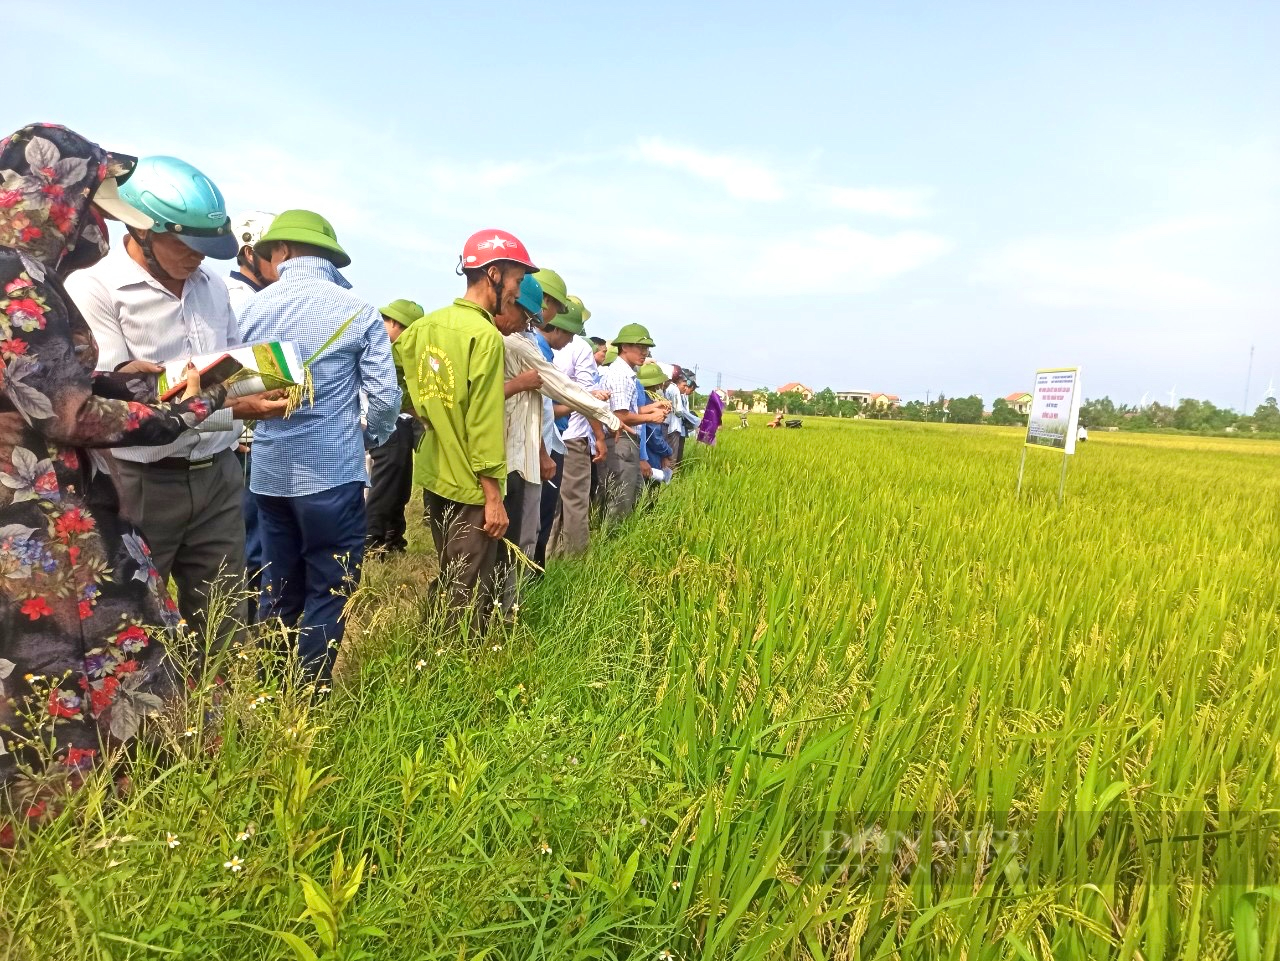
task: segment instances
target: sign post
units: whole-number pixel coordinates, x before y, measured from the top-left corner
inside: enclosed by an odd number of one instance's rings
[[[1027,449],[1031,447],[1046,448],[1063,452],[1058,501],[1063,501],[1068,456],[1075,452],[1081,398],[1080,367],[1042,369],[1037,371],[1018,478],[1018,493],[1020,497]]]

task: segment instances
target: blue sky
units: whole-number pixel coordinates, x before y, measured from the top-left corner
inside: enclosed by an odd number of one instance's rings
[[[661,359],[723,373],[725,387],[774,386],[787,381],[915,396],[980,392],[987,400],[1028,386],[1036,366],[1083,365],[1087,393],[1128,401],[1190,395],[1240,407],[1250,344],[1256,345],[1251,408],[1280,371],[1280,5],[1273,3],[756,3],[338,4],[132,2],[127,11],[71,2],[11,11],[31,43],[48,36],[48,53],[30,51],[12,126],[37,119],[62,122],[115,150],[184,157],[219,182],[233,210],[309,207],[328,215],[355,261],[347,275],[372,303],[409,296],[430,309],[461,293],[453,268],[462,240],[475,229],[500,226],[521,236],[538,262],[559,270],[594,313],[589,331],[607,337],[632,320],[651,327]]]

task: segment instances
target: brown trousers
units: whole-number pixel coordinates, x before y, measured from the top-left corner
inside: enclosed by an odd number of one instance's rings
[[[499,543],[484,532],[484,505],[462,504],[424,489],[424,506],[440,569],[437,578],[437,589],[449,609],[449,625],[456,625],[467,610],[471,611],[471,626],[477,632],[482,631],[487,623],[498,595],[498,585],[495,578]]]
[[[589,521],[591,503],[592,469],[590,446],[587,437],[565,440],[566,451],[560,483],[560,505],[551,534],[550,555],[568,557],[579,556],[587,552],[590,538]]]

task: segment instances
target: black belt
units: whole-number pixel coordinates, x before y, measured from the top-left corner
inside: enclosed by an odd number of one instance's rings
[[[215,461],[215,457],[210,457],[199,459],[190,459],[179,457],[167,457],[153,462],[145,463],[144,467],[153,469],[190,471],[203,469],[212,466]]]

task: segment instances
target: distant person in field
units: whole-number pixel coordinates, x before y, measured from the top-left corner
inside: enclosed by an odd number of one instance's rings
[[[1088,432],[1086,427],[1084,424],[1080,424],[1078,428],[1077,437],[1078,442],[1086,442],[1088,439]]]
[[[609,403],[621,422],[629,427],[637,428],[643,424],[663,424],[669,412],[665,401],[641,407],[639,385],[636,378],[636,370],[645,363],[654,342],[644,325],[632,323],[623,327],[612,343],[618,356],[604,371],[603,386],[610,394]],[[606,438],[607,454],[598,492],[603,504],[606,524],[611,527],[628,517],[634,510],[643,482],[640,464],[641,456],[638,437],[627,434],[616,434]]]
[[[495,571],[499,545],[510,525],[504,502],[507,472],[504,432],[504,345],[493,319],[517,300],[524,276],[536,269],[524,245],[514,235],[497,229],[473,233],[464,245],[458,268],[467,283],[463,297],[415,322],[396,342],[395,352],[415,409],[427,428],[415,459],[414,482],[424,488],[424,506],[439,562],[438,582],[454,624],[465,610],[472,608],[471,625],[479,631],[487,623],[498,594]]]
[[[288,419],[262,423],[256,428],[250,485],[257,499],[267,567],[264,577],[267,587],[259,607],[263,619],[276,618],[295,635],[303,678],[323,685],[329,679],[345,629],[345,597],[359,584],[366,536],[365,490],[368,479],[364,452],[383,443],[393,430],[402,403],[388,335],[379,310],[349,292],[351,286],[340,271],[351,263],[328,220],[309,210],[289,210],[277,216],[254,250],[280,278],[249,301],[239,320],[245,342],[288,340],[296,343],[301,359],[315,357],[309,368],[314,382],[314,403],[305,401]],[[366,410],[362,424],[361,396]]]
[[[382,444],[369,452],[371,464],[370,485],[366,501],[367,523],[366,550],[378,554],[404,553],[408,548],[405,510],[412,494],[414,452],[423,433],[422,424],[412,412],[402,412],[398,415],[392,435]],[[414,301],[400,298],[381,308],[380,313],[390,341],[393,345],[405,330],[424,315],[424,309]]]

